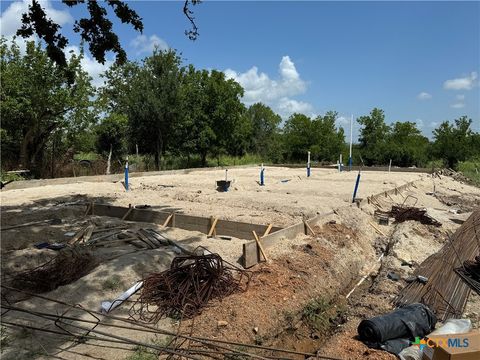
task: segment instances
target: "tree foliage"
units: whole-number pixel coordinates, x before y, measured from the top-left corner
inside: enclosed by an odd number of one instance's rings
[[[86,72],[82,70],[80,63],[82,55],[78,56],[72,55],[65,68],[57,67],[41,47],[33,42],[27,42],[26,53],[22,55],[19,48],[13,40],[10,46],[3,37],[0,41],[0,49],[2,81],[0,96],[0,106],[2,117],[2,159],[9,161],[18,161],[18,166],[28,168],[37,175],[41,173],[46,147],[54,134],[61,134],[71,139],[77,134],[88,127],[95,119],[91,101],[94,91],[90,78]],[[72,85],[67,72],[74,75]]]
[[[472,120],[467,118],[466,116],[462,116],[451,123],[447,121],[443,122],[433,133],[434,137],[433,150],[433,154],[438,158],[445,160],[449,167],[454,167],[458,161],[463,161],[480,153],[480,148],[479,133],[475,134],[471,128]]]
[[[361,116],[357,121],[362,127],[360,131],[359,146],[363,160],[366,165],[372,165],[378,163],[385,163],[385,156],[387,149],[387,137],[390,130],[389,126],[385,122],[385,115],[383,110],[376,108],[374,108],[368,116]]]
[[[88,12],[88,17],[83,17],[75,21],[73,29],[89,47],[89,51],[98,62],[105,63],[105,57],[107,52],[111,51],[115,53],[117,64],[122,64],[126,62],[127,56],[120,43],[118,36],[113,30],[113,23],[108,17],[107,9],[96,0],[61,0],[62,3],[69,7],[85,4]],[[60,32],[61,26],[48,17],[41,3],[37,0],[32,0],[27,12],[22,15],[22,27],[17,31],[17,35],[27,38],[35,34],[45,42],[48,56],[59,66],[64,67],[68,61],[64,50],[68,44],[68,39]],[[136,31],[143,32],[143,24],[142,19],[125,1],[117,0],[105,0],[104,2],[112,9],[116,17],[123,23],[130,24]],[[184,0],[183,12],[191,24],[191,29],[184,32],[191,40],[195,40],[199,35],[191,7],[200,4],[201,0]]]
[[[310,150],[313,161],[335,163],[341,154],[346,155],[348,151],[343,128],[337,126],[337,112],[331,111],[313,118],[297,112],[284,121],[266,104],[256,103],[247,108],[241,101],[243,90],[238,83],[216,70],[197,69],[192,65],[184,65],[179,55],[173,50],[161,51],[157,49],[142,61],[113,65],[104,75],[105,85],[95,91],[90,78],[80,67],[83,51],[78,56],[72,55],[64,67],[59,66],[49,58],[48,51],[38,44],[28,43],[25,53],[21,53],[17,45],[1,39],[0,46],[2,82],[0,92],[2,169],[28,168],[36,176],[55,176],[55,169],[72,160],[74,153],[95,151],[105,158],[110,152],[118,159],[138,150],[144,159],[154,159],[156,169],[165,168],[165,157],[176,157],[203,166],[207,165],[207,158],[216,158],[218,164],[222,155],[236,156],[253,155],[253,159],[264,162],[305,162]],[[358,122],[361,126],[359,143],[354,146],[355,165],[359,163],[358,152],[367,165],[386,165],[391,159],[394,166],[425,166],[429,160],[441,159],[451,167],[462,161],[480,156],[480,135],[472,130],[472,120],[464,116],[451,123],[445,120],[433,133],[433,141],[429,141],[413,122],[396,122],[388,126],[382,109],[375,108],[367,115],[359,117]]]
[[[293,114],[286,122],[283,131],[283,139],[287,158],[294,161],[305,160],[307,152],[310,151],[314,159],[320,161],[335,161],[338,157],[345,145],[345,139],[343,127],[337,128],[335,123],[338,115],[336,112],[330,111],[323,116],[317,116],[314,120],[303,114]]]

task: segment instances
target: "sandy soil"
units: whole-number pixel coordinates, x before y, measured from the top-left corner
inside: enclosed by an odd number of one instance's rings
[[[376,225],[387,237],[380,236],[372,226],[374,205],[362,204],[362,210],[351,204],[351,195],[357,174],[316,168],[311,178],[306,178],[304,169],[266,168],[266,187],[258,186],[258,168],[230,169],[228,178],[235,180],[229,193],[215,191],[215,180],[224,178],[224,171],[196,171],[183,175],[166,175],[131,178],[131,191],[125,192],[121,183],[106,182],[61,184],[2,191],[2,227],[33,221],[58,218],[63,222],[56,225],[39,224],[2,232],[1,253],[3,281],[14,274],[44,263],[56,255],[55,251],[34,249],[33,245],[44,241],[63,242],[67,240],[65,233],[78,230],[91,223],[99,225],[120,223],[118,219],[84,216],[85,202],[94,201],[124,206],[147,204],[158,210],[166,209],[202,216],[214,216],[225,219],[282,226],[294,224],[303,218],[335,210],[336,214],[325,218],[315,229],[316,237],[301,236],[283,241],[268,249],[271,262],[253,268],[253,280],[247,292],[233,295],[220,303],[215,302],[195,319],[194,334],[284,347],[312,353],[319,349],[321,353],[347,359],[388,359],[391,355],[369,349],[355,338],[357,325],[362,319],[392,310],[391,300],[404,285],[404,280],[421,261],[441,247],[447,235],[459,227],[474,207],[480,206],[480,190],[447,177],[433,179],[426,174],[408,173],[363,172],[358,195],[361,199],[415,180],[414,186],[399,194],[380,198],[379,203],[386,211],[395,203],[404,203],[427,208],[429,214],[443,224],[441,228],[410,222],[385,226]],[[98,250],[99,265],[87,275],[76,281],[49,292],[46,296],[97,310],[102,300],[111,300],[149,272],[166,270],[175,254],[171,248],[133,252],[130,246]],[[124,345],[104,347],[97,343],[75,344],[53,335],[45,336],[33,331],[20,331],[11,335],[11,344],[1,358],[48,358],[81,359],[86,358],[109,359],[125,359],[128,355]],[[345,319],[334,323],[328,334],[313,332],[301,319],[302,310],[313,298],[326,297],[337,300],[347,293],[360,277],[370,272],[374,265],[374,274],[345,303]],[[132,228],[145,227],[154,228],[191,247],[202,245],[231,262],[237,262],[245,239],[235,239],[229,241],[206,238],[205,234],[170,228],[162,229],[158,225],[125,222]],[[25,299],[17,304],[29,309],[62,312],[67,309],[35,299]],[[472,296],[467,306],[466,315],[478,326],[480,299]],[[143,341],[163,341],[141,333],[123,329],[116,334]],[[157,326],[164,329],[175,329],[179,325],[170,319],[163,319]],[[114,290],[104,284],[115,275],[121,275],[121,281]],[[381,264],[375,262],[388,243],[394,244]],[[46,325],[25,315],[17,318],[27,324]],[[398,273],[402,280],[394,282],[385,275],[391,271]],[[120,316],[128,316],[129,305],[116,310]],[[73,311],[78,316],[87,317],[83,312]],[[226,321],[227,325],[218,326],[218,321]],[[188,321],[181,326],[190,330]]]
[[[225,194],[216,191],[215,181],[226,178],[223,170],[213,171],[196,171],[183,175],[169,175],[138,177],[130,180],[130,191],[126,192],[121,183],[104,182],[90,183],[86,182],[2,191],[1,195],[2,207],[6,209],[20,205],[31,207],[53,204],[63,201],[71,201],[71,196],[82,196],[90,200],[101,201],[123,206],[145,204],[151,205],[155,209],[176,209],[190,215],[213,216],[228,220],[235,220],[261,224],[270,223],[279,226],[293,224],[304,216],[311,217],[319,213],[325,213],[336,207],[346,205],[350,202],[357,174],[347,172],[339,173],[335,170],[315,169],[311,177],[307,178],[304,169],[266,167],[265,186],[258,186],[259,169],[253,168],[234,168],[228,171],[228,178],[233,180],[231,190]],[[406,173],[363,172],[357,196],[361,198],[387,190],[411,181],[425,178],[426,174]]]

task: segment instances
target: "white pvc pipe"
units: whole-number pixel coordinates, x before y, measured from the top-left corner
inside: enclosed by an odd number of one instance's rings
[[[352,158],[352,151],[353,135],[353,114],[351,115],[350,128],[350,144],[349,153],[349,157]]]
[[[131,296],[140,289],[143,285],[143,281],[139,281],[134,285],[122,294],[117,298],[111,302],[107,301],[103,301],[101,304],[101,311],[105,313],[107,313],[111,311],[120,305]]]

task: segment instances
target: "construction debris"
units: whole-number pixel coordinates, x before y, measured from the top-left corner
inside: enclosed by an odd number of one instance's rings
[[[464,282],[470,286],[470,288],[480,295],[480,255],[477,255],[474,260],[468,260],[464,261],[463,266],[455,269],[456,273],[464,280]]]
[[[107,313],[111,311],[120,305],[126,300],[134,294],[143,286],[143,282],[141,281],[135,284],[114,300],[110,302],[111,301],[103,301],[101,304],[101,311],[105,313]]]
[[[165,316],[176,318],[191,318],[200,313],[211,299],[220,299],[239,291],[245,291],[250,280],[250,275],[247,271],[241,270],[227,263],[217,254],[195,255],[177,257],[173,259],[170,269],[163,272],[150,274],[143,281],[143,287],[138,300],[131,308],[132,317],[138,316],[141,320],[155,323]]]
[[[419,281],[414,281],[407,285],[394,300],[394,305],[399,306],[420,302],[430,307],[441,321],[451,318],[458,318],[462,315],[469,295],[470,289],[455,272],[465,261],[470,260],[480,251],[480,242],[477,235],[480,231],[480,209],[477,209],[454,234],[444,246],[436,253],[428,257],[416,270],[413,275]]]
[[[55,289],[60,286],[65,285],[77,280],[87,274],[98,265],[98,261],[89,249],[75,247],[77,248],[67,248],[60,251],[56,257],[42,265],[36,268],[17,274],[12,278],[11,285],[16,288],[37,293],[47,292]]]
[[[447,176],[451,177],[455,180],[466,183],[471,183],[471,179],[467,178],[462,172],[458,172],[450,168],[445,168],[447,169],[442,169],[431,175],[434,177],[441,178],[441,176]]]
[[[427,214],[427,210],[423,208],[412,207],[396,205],[393,205],[391,210],[389,213],[390,216],[395,218],[396,222],[399,223],[410,220],[414,220],[426,225],[433,225],[438,227],[442,225],[441,223],[433,218]]]

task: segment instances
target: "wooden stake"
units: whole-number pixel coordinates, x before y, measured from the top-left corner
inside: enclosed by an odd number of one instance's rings
[[[42,221],[37,221],[20,224],[6,227],[2,227],[1,230],[2,231],[13,229],[30,226],[33,225],[48,224],[46,223],[53,221],[51,220],[40,220]]]
[[[381,235],[385,237],[387,237],[387,235],[379,229],[376,225],[371,222],[368,223]]]
[[[92,203],[89,203],[88,205],[85,213],[84,216],[87,216],[89,213],[92,206]]]
[[[85,236],[84,234],[82,242],[85,243],[91,238],[93,231],[95,227],[96,226],[92,224],[87,227],[85,231]]]
[[[302,221],[304,222],[306,228],[310,231],[313,236],[317,235],[316,234],[312,228],[310,226],[306,220]]]
[[[72,245],[75,243],[85,234],[86,228],[84,228],[77,232],[77,234],[68,242],[71,246]]]
[[[207,235],[207,237],[212,237],[212,235],[215,231],[215,236],[216,234],[215,228],[218,220],[218,218],[214,218],[213,222],[212,223],[211,227]]]
[[[133,209],[133,208],[130,204],[129,208],[125,214],[122,218],[121,220],[125,220],[129,215],[132,211]]]
[[[173,217],[173,213],[171,213],[167,218],[163,224],[162,227],[166,227],[172,218]]]
[[[262,237],[263,237],[267,236],[270,232],[273,226],[272,224],[269,224]]]
[[[261,243],[259,238],[255,231],[252,231],[253,234],[258,246],[259,247],[262,254],[266,262],[268,259],[266,255],[266,253],[264,249],[262,244]]]

